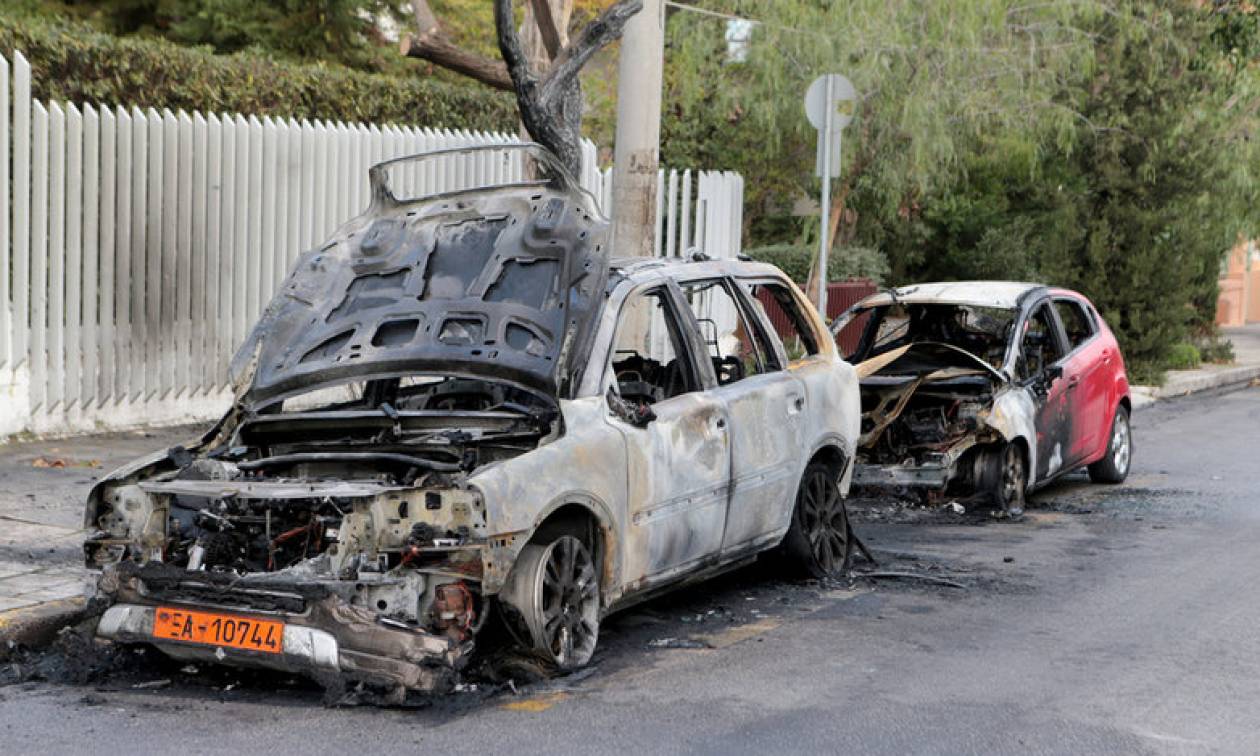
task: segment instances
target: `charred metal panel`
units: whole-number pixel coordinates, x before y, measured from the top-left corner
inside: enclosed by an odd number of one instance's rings
[[[789,520],[801,473],[800,464],[805,452],[801,447],[805,422],[805,388],[791,371],[783,370],[755,376],[718,389],[714,392],[723,402],[731,421],[731,495],[723,542],[723,550],[737,550],[749,543],[781,530]]]
[[[721,548],[731,480],[731,445],[728,415],[721,401],[703,393],[689,393],[653,405],[658,418],[641,429],[617,421],[617,429],[624,435],[627,452],[628,504],[629,526],[626,539],[638,548],[627,553],[625,580],[632,587],[646,586],[653,580],[716,558]]]
[[[396,201],[385,182],[390,162],[372,168],[373,200],[368,210],[339,229],[329,242],[302,255],[234,359],[230,370],[247,403],[255,406],[294,392],[352,378],[412,373],[448,373],[504,379],[553,396],[568,386],[574,367],[582,365],[607,275],[607,222],[598,214],[592,198],[559,172],[550,179],[408,201]]]
[[[479,470],[468,481],[478,491],[485,502],[490,544],[483,587],[487,593],[497,592],[521,547],[546,516],[563,504],[575,503],[587,509],[607,530],[611,541],[605,544],[607,590],[616,592],[620,585],[621,561],[633,546],[626,537],[627,453],[624,439],[610,424],[608,408],[602,396],[560,402],[566,434],[532,452]]]

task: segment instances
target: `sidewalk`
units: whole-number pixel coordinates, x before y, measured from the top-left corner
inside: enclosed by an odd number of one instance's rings
[[[1160,400],[1247,383],[1260,378],[1260,322],[1244,326],[1222,329],[1222,335],[1234,344],[1235,363],[1227,365],[1206,364],[1197,369],[1168,371],[1163,386],[1132,386],[1134,408],[1138,409]]]
[[[84,500],[95,479],[143,453],[185,442],[200,430],[183,426],[175,428],[97,435],[57,440],[0,444],[0,636],[16,614],[47,603],[84,595],[90,583],[82,564],[83,514]]]

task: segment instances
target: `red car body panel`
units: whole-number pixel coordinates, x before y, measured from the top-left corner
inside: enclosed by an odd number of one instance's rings
[[[1116,408],[1123,402],[1128,404],[1130,392],[1123,357],[1114,334],[1089,300],[1077,292],[1058,288],[1049,290],[1053,300],[1068,299],[1083,304],[1093,318],[1097,331],[1092,337],[1065,357],[1063,362],[1064,372],[1062,382],[1068,395],[1065,403],[1070,415],[1071,437],[1067,446],[1069,450],[1064,467],[1075,468],[1095,462],[1106,455]]]

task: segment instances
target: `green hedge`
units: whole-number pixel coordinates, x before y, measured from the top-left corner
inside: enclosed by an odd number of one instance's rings
[[[865,247],[845,246],[831,250],[828,261],[828,281],[837,281],[853,278],[869,278],[877,284],[882,284],[888,272],[887,260],[880,251]],[[783,270],[792,280],[803,283],[807,280],[812,259],[817,252],[816,248],[790,244],[779,244],[743,250],[745,254],[755,260],[772,264]]]
[[[461,86],[419,75],[409,78],[364,73],[342,67],[278,62],[256,54],[216,55],[204,48],[183,47],[160,39],[110,36],[82,22],[50,22],[38,19],[0,16],[0,49],[7,58],[16,49],[26,56],[33,68],[33,94],[37,99],[176,109],[347,121],[413,124],[440,127],[514,131],[518,120],[512,97],[474,85]]]

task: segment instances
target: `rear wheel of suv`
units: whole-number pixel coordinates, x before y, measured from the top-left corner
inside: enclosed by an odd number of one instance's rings
[[[844,500],[840,492],[836,473],[830,466],[820,463],[812,463],[807,467],[799,488],[790,528],[784,542],[784,551],[787,557],[807,574],[816,578],[841,576],[847,570],[851,555],[852,543]]]
[[[1107,451],[1103,458],[1087,467],[1092,482],[1117,484],[1125,481],[1131,465],[1133,446],[1128,410],[1121,404],[1116,410]]]
[[[518,625],[521,643],[563,672],[574,670],[586,665],[593,656],[598,639],[600,602],[598,575],[590,549],[579,537],[564,533],[542,543],[530,543],[522,549],[502,598],[506,598],[520,615]]]

